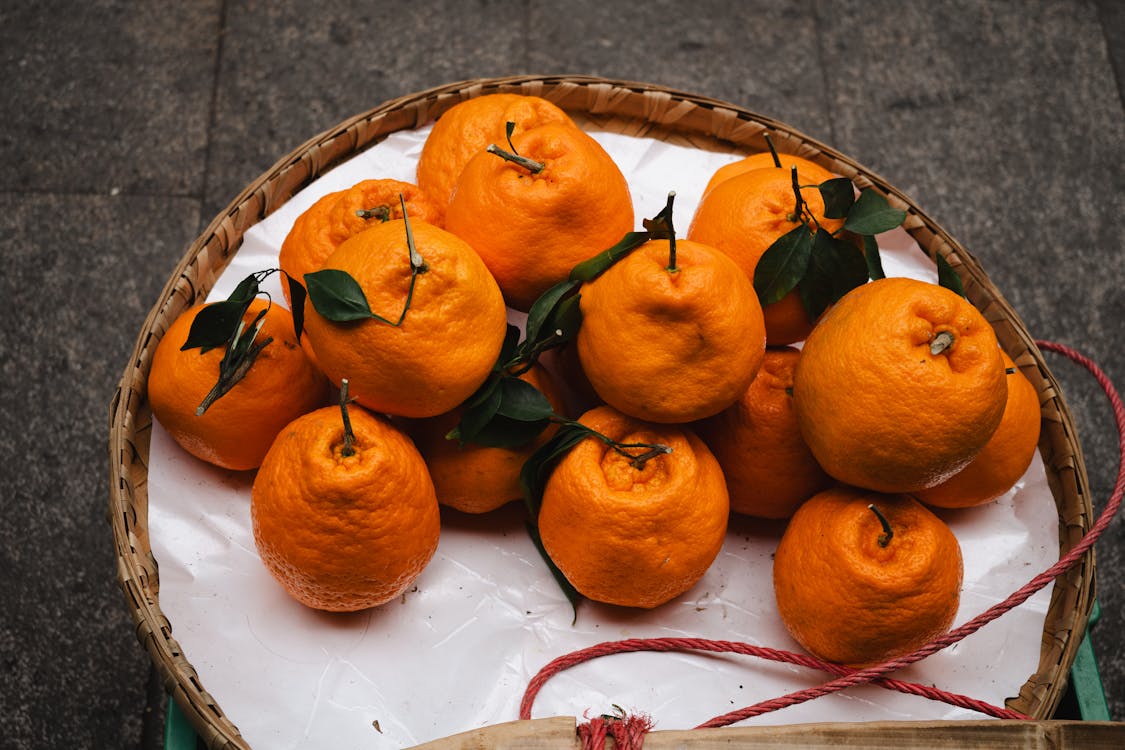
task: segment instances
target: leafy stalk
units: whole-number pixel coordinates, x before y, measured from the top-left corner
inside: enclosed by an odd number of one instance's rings
[[[224,351],[215,385],[206,394],[196,410],[196,415],[201,416],[219,399],[245,377],[261,351],[273,341],[272,337],[257,341],[270,305],[260,311],[248,326],[243,318],[254,299],[261,293],[260,285],[266,278],[279,270],[274,268],[255,272],[242,279],[227,299],[208,304],[196,314],[181,351],[199,348],[201,355],[213,349],[222,347]],[[295,333],[300,334],[295,314]]]
[[[535,438],[552,422],[563,420],[555,414],[549,401],[539,391],[518,377],[533,367],[542,353],[571,341],[581,326],[581,284],[594,280],[619,260],[651,239],[668,238],[672,246],[669,271],[675,271],[673,208],[675,193],[670,190],[664,207],[654,218],[644,220],[645,231],[628,233],[617,244],[574,267],[569,278],[552,286],[535,301],[528,312],[523,341],[518,328],[510,326],[500,352],[488,378],[464,404],[459,424],[445,437],[465,442],[498,447],[512,447],[526,444]],[[641,467],[651,456],[629,455]]]
[[[256,360],[259,353],[274,340],[270,336],[259,342],[255,340],[264,323],[267,307],[257,314],[248,331],[245,323],[241,320],[229,342],[219,367],[218,381],[206,395],[196,410],[196,416],[202,416],[210,407],[216,401],[242,380]]]
[[[795,166],[791,171],[795,205],[794,212],[788,216],[798,225],[776,239],[760,258],[754,273],[754,285],[763,306],[777,302],[796,289],[809,319],[815,322],[825,309],[849,291],[871,279],[884,278],[875,235],[898,227],[905,218],[905,212],[891,207],[884,197],[871,189],[863,190],[856,199],[854,185],[846,178],[833,178],[815,186],[822,197],[825,219],[844,219],[842,227],[830,233],[824,229],[802,196]],[[838,235],[845,231],[859,236],[863,249]]]

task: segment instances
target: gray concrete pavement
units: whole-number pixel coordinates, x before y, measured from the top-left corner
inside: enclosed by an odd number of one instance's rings
[[[651,82],[725,99],[789,123],[860,161],[909,194],[979,259],[1035,336],[1073,345],[1100,363],[1120,387],[1125,387],[1125,351],[1120,344],[1125,307],[1125,109],[1125,10],[1119,1],[897,2],[886,0],[747,2],[474,1],[396,2],[201,0],[194,3],[0,2],[0,164],[0,354],[0,461],[6,468],[5,513],[0,517],[2,682],[1,748],[160,748],[162,691],[137,640],[116,580],[106,508],[106,413],[137,331],[172,268],[198,231],[247,184],[280,157],[317,132],[387,99],[446,82],[519,73],[578,73]],[[1093,636],[1114,720],[1125,720],[1125,520],[1119,520],[1098,544],[1100,623]],[[1116,439],[1108,408],[1089,377],[1063,361],[1051,362],[1077,421],[1096,503],[1100,509],[1116,475]]]

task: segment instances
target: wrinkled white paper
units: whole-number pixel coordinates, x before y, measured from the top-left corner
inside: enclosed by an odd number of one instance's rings
[[[314,612],[291,600],[269,576],[256,554],[248,515],[253,472],[227,472],[200,462],[179,449],[156,423],[149,467],[149,519],[153,552],[160,566],[160,603],[177,639],[207,690],[257,750],[400,748],[518,717],[518,706],[529,679],[554,657],[604,641],[665,636],[723,639],[798,651],[774,610],[770,566],[782,525],[735,517],[721,555],[692,590],[655,611],[637,611],[583,602],[573,625],[571,609],[525,532],[518,503],[481,518],[443,512],[442,537],[435,557],[405,597],[373,610],[344,616]],[[605,657],[561,673],[545,685],[534,706],[533,717],[611,713],[613,705],[652,716],[658,729],[685,729],[737,708],[817,684],[828,677],[806,669],[727,654],[636,653]],[[1024,478],[1007,495],[986,507],[943,514],[963,546],[965,576],[958,625],[1000,600],[1058,559],[1057,515],[1038,456]],[[1003,705],[1036,669],[1050,587],[974,635],[896,676]],[[279,247],[296,217],[322,195],[370,178],[388,177],[413,182],[416,160],[427,129],[397,133],[317,180],[246,234],[243,246],[218,281],[209,299],[225,298],[249,272],[275,267]],[[677,226],[684,232],[711,172],[739,155],[692,150],[649,139],[594,132],[628,177],[638,218],[655,215],[675,189]],[[850,721],[982,718],[973,712],[875,687],[860,687],[749,720],[758,724]],[[936,272],[905,231],[880,236],[886,274],[936,280]],[[275,274],[264,285],[276,302],[284,300]]]

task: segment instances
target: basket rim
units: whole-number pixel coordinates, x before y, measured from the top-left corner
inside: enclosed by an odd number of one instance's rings
[[[782,122],[728,102],[655,84],[585,75],[523,75],[452,82],[391,99],[328,128],[290,151],[243,189],[188,247],[146,318],[110,404],[110,500],[107,514],[113,533],[118,579],[133,616],[137,637],[150,653],[164,684],[209,748],[250,748],[210,695],[172,634],[172,625],[159,606],[159,575],[148,538],[146,480],[150,418],[144,391],[152,353],[171,318],[207,293],[218,274],[240,246],[243,232],[271,213],[311,180],[392,132],[423,125],[463,99],[499,92],[525,93],[551,99],[565,110],[630,122],[649,132],[700,139],[746,149],[767,130],[798,146],[798,153],[852,179],[859,188],[874,188],[907,213],[906,229],[932,258],[940,253],[961,276],[970,299],[982,309],[1020,369],[1035,383],[1043,404],[1045,434],[1039,445],[1060,517],[1060,551],[1067,551],[1091,525],[1093,514],[1085,467],[1074,423],[1060,388],[1029,332],[1000,291],[992,284],[980,263],[905,193],[849,157]],[[1066,579],[1056,580],[1046,620],[1040,669],[1008,705],[1037,708],[1026,712],[1045,719],[1057,705],[1094,601],[1095,556],[1092,549]],[[1059,631],[1046,632],[1054,615]]]

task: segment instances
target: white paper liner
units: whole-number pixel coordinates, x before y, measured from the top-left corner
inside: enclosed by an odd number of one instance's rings
[[[735,517],[719,558],[693,590],[654,611],[637,611],[583,602],[574,625],[569,605],[526,534],[518,503],[479,518],[445,511],[438,552],[407,595],[380,608],[347,616],[315,612],[290,599],[262,567],[252,536],[248,509],[253,472],[226,472],[188,456],[154,423],[149,468],[149,521],[153,553],[159,563],[161,607],[202,683],[255,750],[302,748],[400,748],[518,717],[519,702],[530,678],[552,658],[608,640],[669,636],[723,639],[798,651],[775,612],[770,567],[782,525]],[[657,729],[686,729],[725,712],[820,683],[828,677],[810,670],[735,655],[638,653],[605,657],[561,673],[544,686],[534,707],[534,717],[598,715],[616,706],[653,716]],[[1058,559],[1057,513],[1038,454],[1023,480],[994,504],[966,511],[942,512],[963,547],[965,576],[958,625],[1005,597]],[[1036,670],[1050,586],[960,643],[900,672],[898,677],[1003,705]],[[398,132],[321,177],[246,233],[243,245],[213,288],[209,300],[223,299],[248,273],[277,266],[278,249],[296,217],[321,196],[373,177],[414,181],[415,163],[428,129]],[[676,190],[676,228],[684,233],[711,172],[739,155],[692,150],[654,139],[593,132],[629,179],[638,221],[659,211],[670,188]],[[756,724],[982,718],[981,714],[874,687],[860,687],[748,720]],[[886,275],[936,280],[935,269],[904,230],[879,236]],[[263,286],[277,303],[284,301],[276,273]]]

